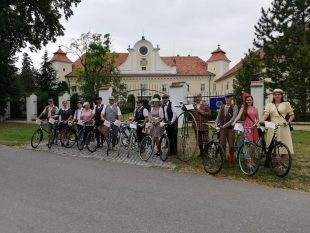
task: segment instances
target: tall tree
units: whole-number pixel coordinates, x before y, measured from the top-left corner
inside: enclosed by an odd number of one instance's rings
[[[71,47],[79,57],[81,61],[82,67],[77,71],[78,78],[78,82],[80,83],[83,94],[84,99],[88,101],[92,102],[97,95],[100,87],[105,84],[110,84],[113,89],[113,94],[116,98],[123,93],[125,87],[117,76],[117,69],[115,63],[115,54],[110,51],[110,34],[105,34],[102,38],[102,34],[95,34],[87,33],[81,35],[81,37],[74,41],[71,45]]]
[[[23,1],[17,0],[12,0],[8,1],[0,1],[0,84],[0,115],[3,115],[5,111],[5,105],[4,103],[9,94],[8,86],[13,79],[12,74],[13,67],[11,62],[14,58],[15,53],[28,44],[30,45],[32,49],[40,49],[42,45],[46,45],[50,41],[55,41],[57,37],[64,34],[64,28],[61,24],[60,21],[62,14],[67,21],[73,14],[72,7],[77,5],[82,0],[56,0],[34,1],[27,0]]]
[[[31,59],[26,52],[23,55],[22,66],[20,76],[21,83],[23,87],[26,94],[29,94],[35,91],[36,72],[32,64],[32,60]]]
[[[259,51],[255,51],[249,50],[245,57],[241,62],[240,67],[236,75],[233,86],[234,91],[234,95],[238,98],[236,98],[236,102],[239,106],[241,102],[241,94],[244,92],[250,93],[250,87],[251,81],[256,81],[261,80],[262,62],[259,53]]]
[[[39,91],[48,93],[48,95],[53,95],[55,92],[57,85],[56,72],[52,66],[51,62],[49,60],[47,51],[46,50],[43,56],[43,60],[41,64],[40,73],[37,80],[38,86]]]
[[[310,106],[310,101],[306,101],[310,94],[309,65],[305,65],[305,61],[309,61],[309,38],[310,4],[310,0],[294,0],[288,1],[278,0],[274,0],[270,8],[266,10],[262,8],[262,15],[258,23],[255,27],[255,33],[256,37],[253,44],[258,48],[263,49],[264,53],[263,61],[265,70],[265,77],[271,79],[266,84],[267,88],[273,89],[278,87],[282,88],[286,92],[289,99],[292,103],[298,116],[305,115]]]

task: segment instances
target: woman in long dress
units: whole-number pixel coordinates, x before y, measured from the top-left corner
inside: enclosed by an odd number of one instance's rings
[[[158,98],[154,98],[152,101],[152,106],[150,114],[150,120],[152,124],[151,131],[151,135],[156,144],[157,148],[157,152],[158,156],[161,152],[160,143],[161,132],[160,121],[161,121],[159,112],[160,110],[160,101]]]
[[[277,139],[286,145],[289,149],[292,155],[294,153],[292,139],[289,125],[294,119],[294,113],[292,108],[289,102],[285,102],[284,99],[284,91],[280,89],[275,89],[273,92],[273,99],[272,103],[268,103],[265,108],[264,113],[263,119],[266,120],[270,115],[270,121],[276,124],[280,124],[277,133]],[[266,141],[268,147],[272,139],[274,132],[272,129],[268,129],[267,137]]]
[[[250,94],[246,93],[243,98],[243,104],[233,124],[234,124],[241,119],[242,120],[243,120],[244,133],[245,139],[249,141],[255,142],[259,139],[258,130],[255,126],[259,121],[258,112],[257,108],[253,105],[253,98]]]

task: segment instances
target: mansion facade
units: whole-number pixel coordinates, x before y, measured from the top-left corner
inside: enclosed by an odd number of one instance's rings
[[[222,76],[229,72],[229,68],[230,60],[226,57],[226,53],[218,46],[216,50],[212,52],[209,59],[205,61],[197,56],[160,56],[159,52],[160,50],[159,46],[154,47],[151,42],[142,37],[142,39],[136,42],[133,47],[129,46],[126,53],[115,53],[116,57],[115,64],[119,72],[118,76],[125,85],[128,91],[133,91],[135,95],[139,95],[142,88],[145,96],[151,95],[148,90],[156,91],[160,93],[168,93],[170,85],[177,85],[180,83],[187,83],[189,95],[202,94],[202,95],[215,96],[226,94],[232,87],[232,81],[228,86],[219,81],[223,80]],[[52,65],[56,71],[58,81],[66,81],[69,85],[71,93],[81,93],[77,81],[76,70],[82,67],[80,58],[73,62],[67,57],[66,53],[59,48],[54,54],[51,60]]]

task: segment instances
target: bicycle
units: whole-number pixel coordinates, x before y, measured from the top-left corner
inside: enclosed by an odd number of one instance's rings
[[[34,149],[38,147],[39,146],[43,139],[43,132],[46,132],[49,136],[50,132],[48,130],[43,127],[44,121],[38,119],[37,118],[36,123],[39,127],[35,130],[31,138],[31,145],[33,149],[34,147]]]
[[[77,146],[79,150],[83,150],[85,146],[87,143],[87,137],[88,131],[89,133],[92,129],[93,131],[93,123],[91,122],[84,122],[82,128],[78,133],[77,140]]]
[[[204,169],[207,173],[214,175],[220,172],[223,166],[224,160],[224,151],[222,145],[221,145],[219,140],[220,128],[216,127],[217,128],[211,127],[212,133],[211,139],[208,143],[204,145],[204,149],[202,155],[202,161]]]
[[[260,156],[257,149],[256,144],[255,142],[246,139],[245,135],[249,135],[254,133],[254,131],[253,130],[257,127],[243,127],[241,123],[236,123],[234,127],[237,137],[235,141],[235,147],[237,152],[236,157],[240,169],[243,173],[247,175],[252,176],[258,171],[260,162]]]
[[[77,140],[77,136],[76,131],[73,127],[73,122],[69,121],[67,123],[61,122],[60,122],[58,127],[62,128],[59,132],[60,139],[61,145],[65,147],[66,148],[70,148],[74,146]]]
[[[86,137],[86,148],[92,153],[94,153],[98,148],[102,146],[106,139],[104,135],[103,136],[99,129],[102,126],[98,126],[94,125],[94,127],[88,133]],[[97,137],[99,137],[99,144],[98,146]]]
[[[159,140],[161,150],[160,157],[162,161],[166,161],[170,153],[170,142],[166,131],[167,123],[161,123],[161,127],[163,127],[163,133],[160,138],[160,142]]]
[[[260,134],[261,134],[259,139],[257,143],[255,143],[255,148],[257,151],[258,157],[259,158],[253,161],[257,164],[255,166],[259,167],[261,162],[261,161],[265,160],[266,165],[270,166],[274,173],[279,177],[285,177],[289,173],[291,166],[292,162],[291,153],[288,147],[282,142],[277,140],[277,131],[281,125],[270,122],[259,123],[259,127],[258,129]],[[265,135],[266,128],[272,129],[274,130],[272,138],[268,147],[267,145],[264,137]]]
[[[120,130],[121,122],[117,121],[113,122],[115,123],[105,122],[106,126],[109,128],[106,141],[107,143],[107,156],[109,156],[110,152],[113,150],[117,149],[119,156],[120,142]],[[119,148],[116,148],[117,147]]]
[[[177,158],[182,161],[185,162],[189,161],[190,159],[196,155],[196,151],[198,146],[197,140],[198,138],[198,134],[197,127],[197,123],[195,118],[192,112],[190,111],[194,109],[192,105],[186,105],[181,102],[180,101],[180,106],[175,106],[182,109],[183,111],[178,117],[177,119],[179,124],[181,121],[181,128],[178,129],[180,132],[178,136],[178,149]]]
[[[137,128],[138,126],[142,127],[142,124],[138,124],[137,122],[131,122],[129,125],[130,129],[131,127],[129,139],[129,144],[127,150],[128,150],[127,157],[130,157],[131,152],[134,151],[137,153],[138,153],[139,158],[144,161],[147,161],[153,151],[153,145],[151,137],[148,135],[145,136],[139,143],[137,133]],[[145,137],[149,138],[146,140],[144,140],[146,138]],[[144,141],[143,144],[142,143],[143,139]]]

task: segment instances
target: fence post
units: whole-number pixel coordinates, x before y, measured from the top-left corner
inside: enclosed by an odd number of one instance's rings
[[[262,119],[264,108],[264,85],[263,81],[252,81],[250,86],[251,88],[251,94],[253,97],[253,103],[255,107],[256,107],[258,111],[259,119]]]
[[[26,107],[27,117],[27,121],[32,121],[36,119],[37,115],[37,96],[34,94],[33,94],[28,97],[26,97]]]
[[[109,103],[109,97],[112,96],[112,89],[111,85],[104,85],[100,87],[99,90],[99,97],[103,98],[102,99],[102,103],[105,104],[105,105]]]
[[[10,119],[10,109],[11,105],[10,107],[10,101],[7,101],[7,105],[6,110],[4,117],[4,119]]]

